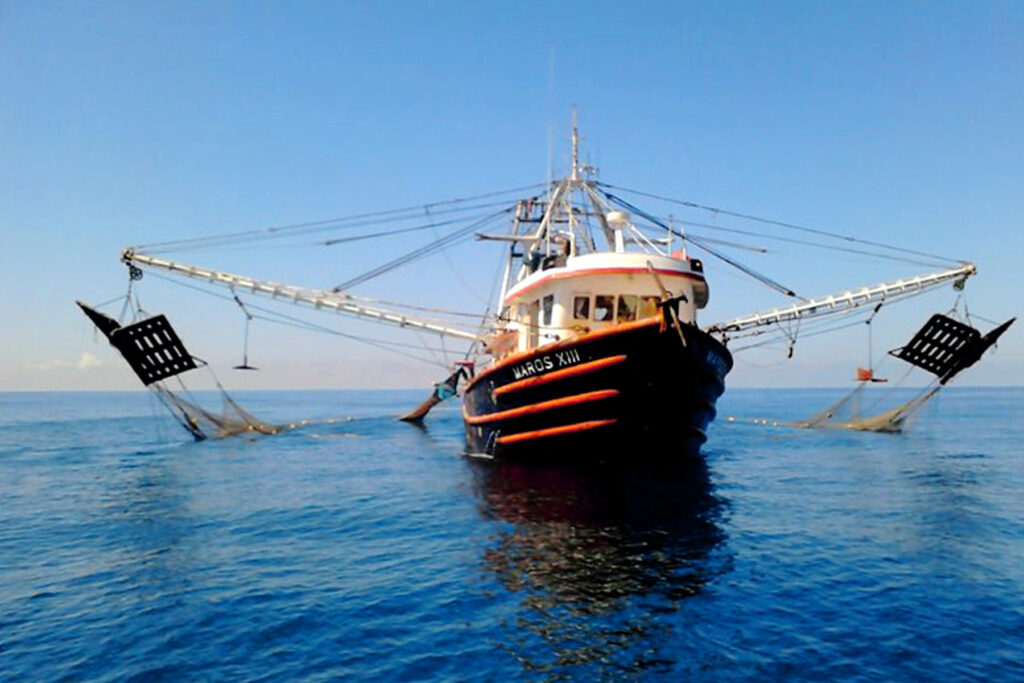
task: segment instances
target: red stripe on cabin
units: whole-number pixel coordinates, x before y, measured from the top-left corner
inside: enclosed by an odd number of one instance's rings
[[[572,367],[542,375],[519,380],[494,389],[493,394],[495,398],[508,393],[549,383],[555,381],[595,371],[603,368],[621,363],[627,359],[627,355],[618,355],[585,363]]]
[[[651,272],[645,267],[605,267],[581,270],[575,269],[552,273],[538,280],[519,290],[514,289],[506,295],[505,303],[509,303],[529,291],[543,284],[559,279],[592,275],[619,274],[647,274]],[[655,269],[656,274],[668,277],[680,277],[697,281],[705,281],[704,276],[690,271],[682,271],[671,269]]]
[[[607,419],[603,420],[596,420],[583,422],[562,426],[498,437],[497,443],[501,445],[542,438],[586,431],[613,424],[618,421],[614,419]]]
[[[553,409],[581,404],[613,397],[619,395],[619,390],[609,389],[611,390],[600,390],[542,402],[494,413],[477,416],[470,416],[464,409],[464,418],[468,424],[474,425],[515,418],[547,411]]]

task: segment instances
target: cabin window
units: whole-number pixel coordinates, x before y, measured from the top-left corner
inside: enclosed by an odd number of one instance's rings
[[[590,296],[575,296],[573,302],[573,318],[579,320],[587,320],[590,315]]]
[[[538,322],[540,315],[540,305],[539,301],[535,300],[528,304],[528,315],[526,319],[529,331],[529,342],[528,346],[531,348],[538,345],[539,341],[539,332],[540,326]]]
[[[552,318],[554,299],[554,295],[547,295],[542,300],[542,324],[549,327],[552,323]]]
[[[594,320],[598,322],[611,321],[614,316],[614,306],[615,300],[613,296],[607,295],[595,295]]]
[[[636,319],[638,297],[634,295],[619,295],[618,300],[617,322],[626,322]]]
[[[658,308],[659,298],[655,296],[644,296],[640,298],[640,302],[638,314],[638,318],[654,317],[658,312]]]

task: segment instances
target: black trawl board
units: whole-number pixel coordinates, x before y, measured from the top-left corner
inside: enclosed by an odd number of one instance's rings
[[[111,336],[111,341],[121,353],[143,383],[147,386],[155,382],[198,367],[163,314],[151,318],[117,329]]]
[[[941,314],[935,314],[929,320],[916,334],[906,346],[890,353],[894,356],[934,374],[942,377],[961,361],[967,350],[971,349],[980,337],[980,333],[972,327]]]

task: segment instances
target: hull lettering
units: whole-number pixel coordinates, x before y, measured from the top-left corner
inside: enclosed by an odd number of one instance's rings
[[[570,349],[542,356],[513,367],[512,372],[515,380],[545,373],[551,370],[568,367],[579,363],[582,359],[578,350]]]

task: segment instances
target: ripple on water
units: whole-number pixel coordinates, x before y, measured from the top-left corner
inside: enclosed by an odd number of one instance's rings
[[[258,414],[294,419],[285,411],[355,418],[311,424],[276,438],[192,444],[155,422],[145,395],[31,398],[0,425],[0,671],[5,679],[176,680],[829,680],[1012,679],[1024,678],[1018,635],[1024,630],[1024,477],[1016,450],[1024,427],[1001,417],[1024,409],[1024,391],[949,393],[925,429],[898,437],[785,430],[719,422],[703,459],[669,469],[571,470],[475,461],[462,457],[458,407],[444,407],[423,430],[393,420],[419,393],[339,392],[251,395],[245,403]],[[762,393],[727,393],[722,414],[756,414],[766,409]],[[824,395],[783,392],[780,409],[811,414]]]

